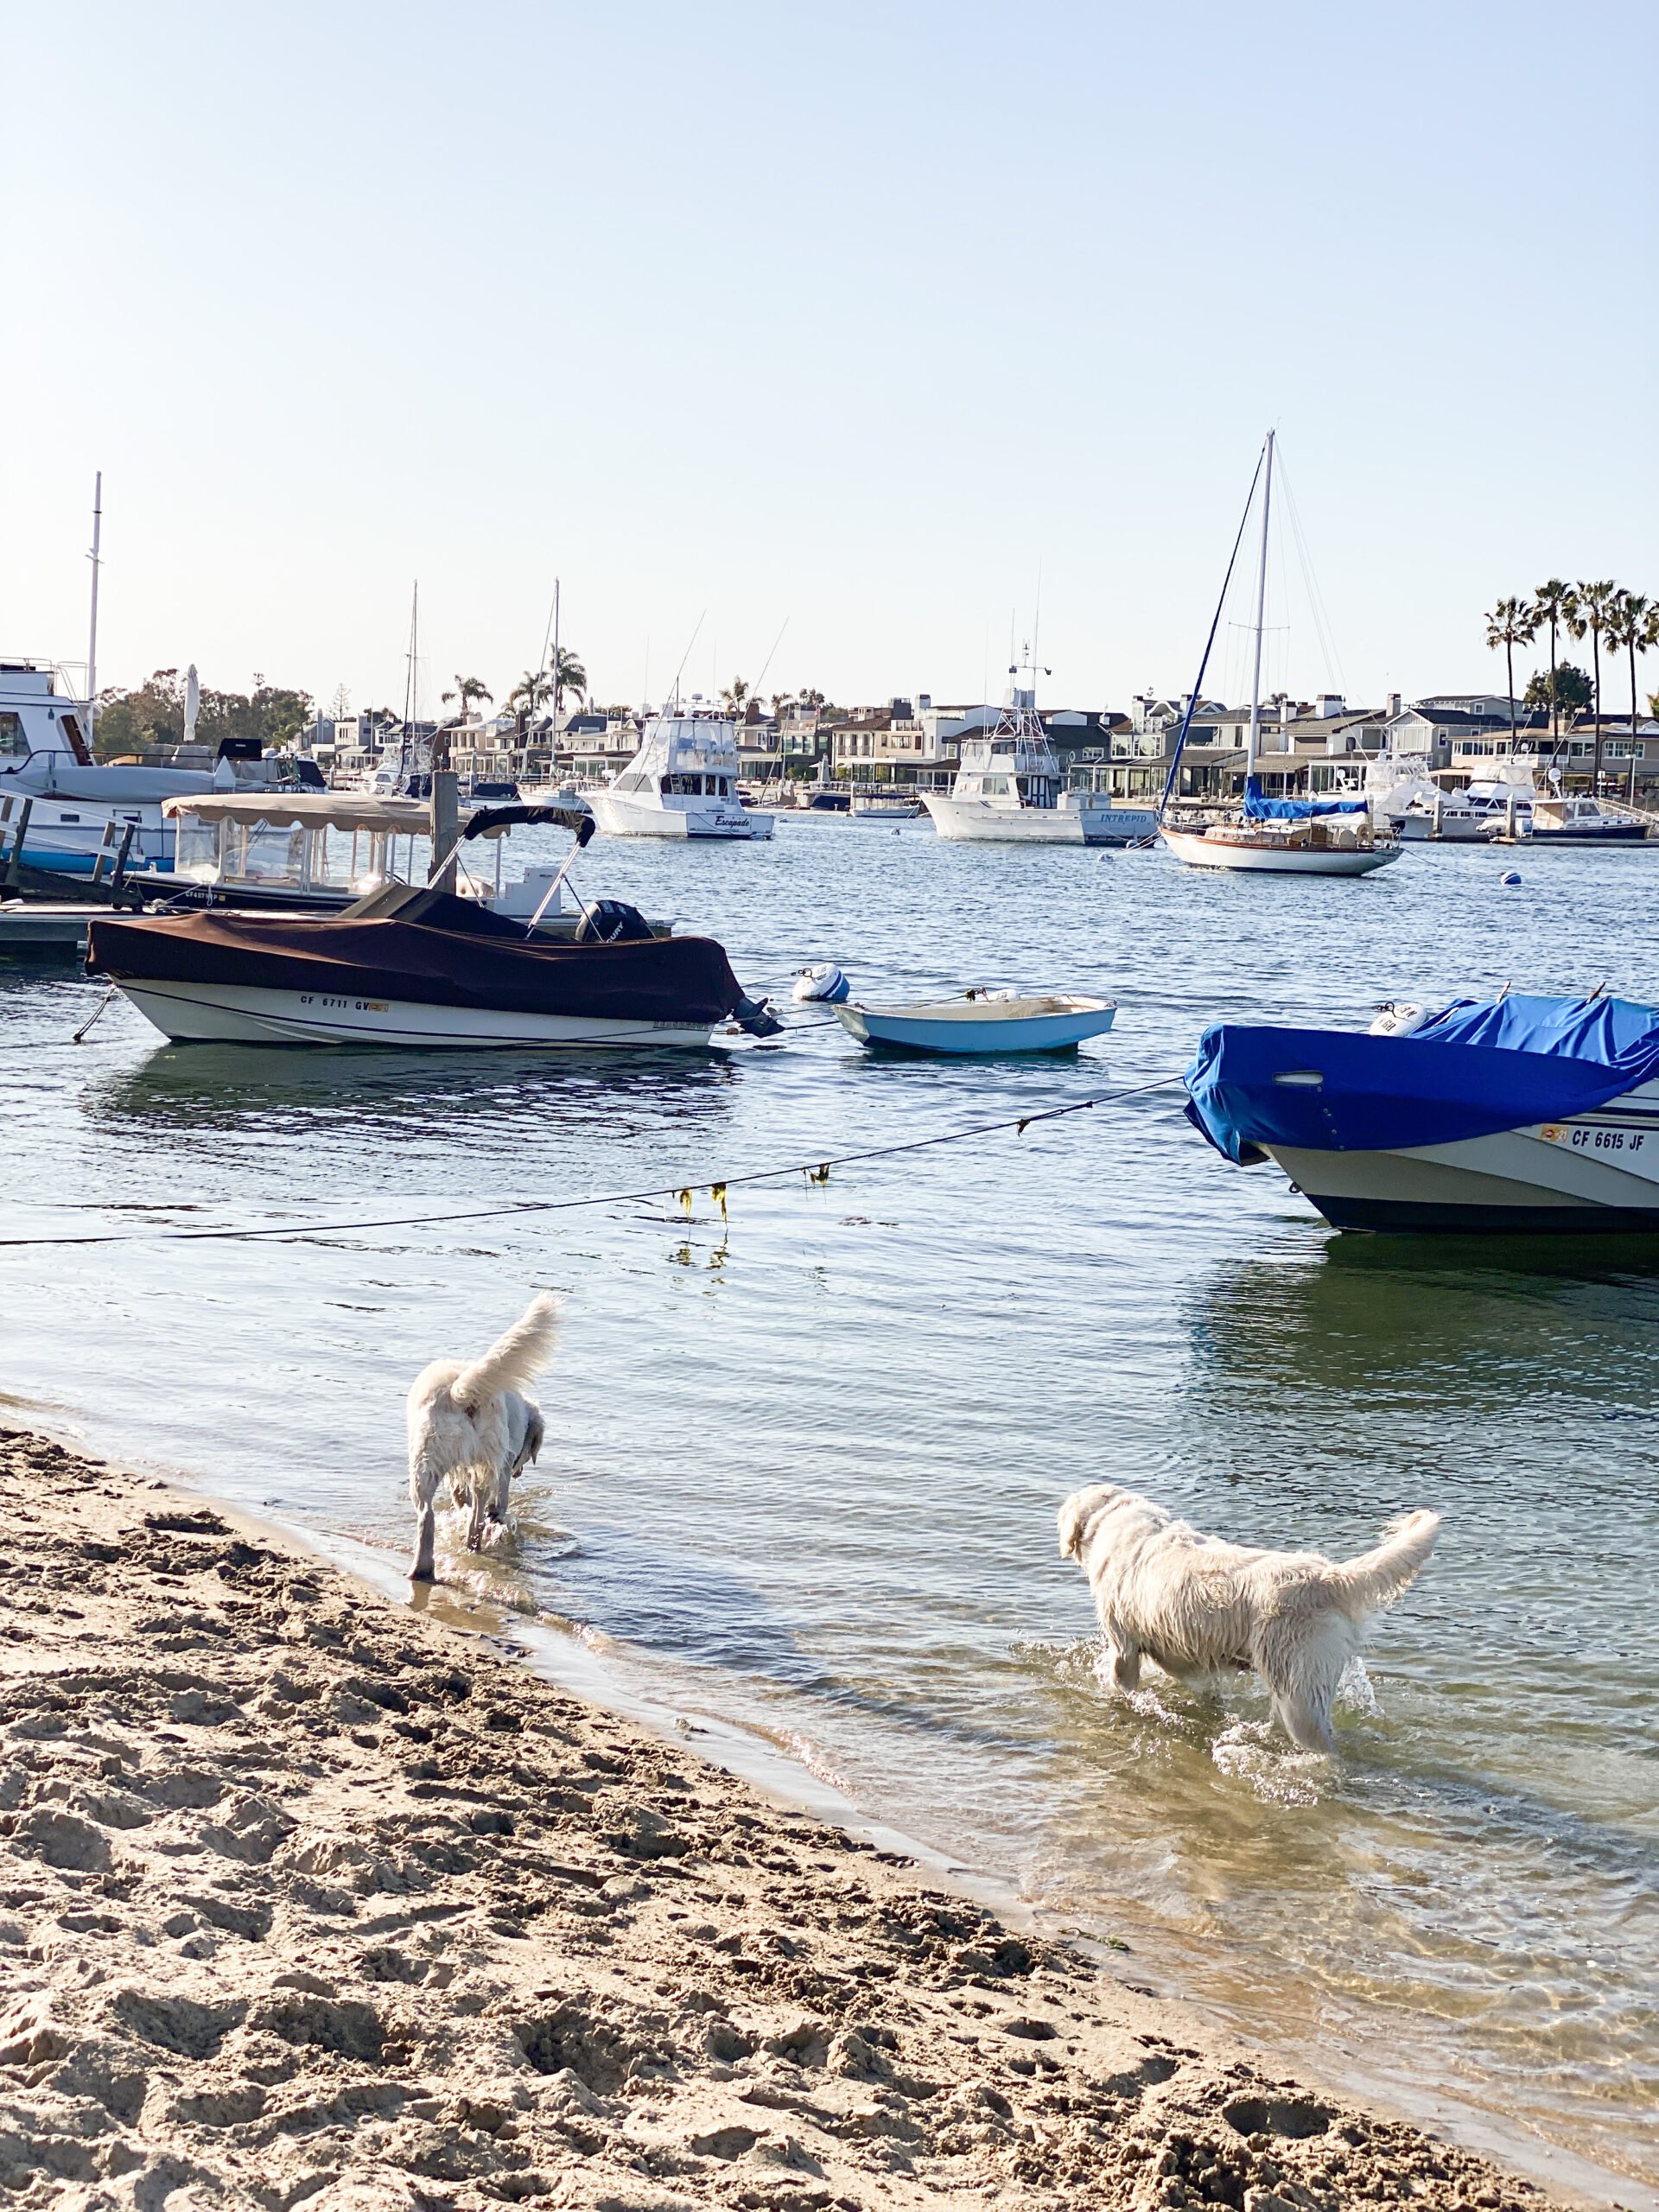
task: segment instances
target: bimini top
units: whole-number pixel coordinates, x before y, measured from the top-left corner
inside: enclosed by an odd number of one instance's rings
[[[1568,999],[1516,994],[1492,1001],[1457,1001],[1408,1034],[1379,1035],[1326,1029],[1217,1024],[1205,1032],[1186,1076],[1188,1119],[1229,1159],[1242,1166],[1258,1162],[1273,1146],[1320,1151],[1392,1150],[1440,1144],[1573,1118],[1659,1077],[1659,1010],[1615,998]]]
[[[1247,777],[1243,798],[1243,813],[1245,820],[1283,819],[1305,819],[1319,816],[1368,810],[1369,801],[1363,797],[1321,800],[1272,799],[1264,794],[1255,776]]]

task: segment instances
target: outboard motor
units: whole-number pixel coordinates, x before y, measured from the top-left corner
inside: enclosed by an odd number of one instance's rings
[[[782,1033],[785,1026],[771,1011],[766,1001],[756,1001],[745,995],[738,1001],[732,1016],[739,1027],[750,1035],[760,1038],[768,1038]]]
[[[635,906],[624,901],[607,898],[588,902],[581,921],[575,932],[575,943],[613,943],[649,940],[653,934],[647,920]]]

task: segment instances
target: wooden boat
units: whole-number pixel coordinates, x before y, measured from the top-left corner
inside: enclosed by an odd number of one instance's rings
[[[1049,994],[1021,997],[969,997],[876,1009],[853,1003],[836,1005],[834,1011],[848,1031],[865,1045],[932,1054],[975,1055],[1060,1052],[1110,1030],[1116,1009],[1114,1002],[1074,994]]]

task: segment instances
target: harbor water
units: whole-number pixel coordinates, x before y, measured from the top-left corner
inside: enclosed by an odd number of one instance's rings
[[[0,972],[0,1078],[9,1158],[0,1273],[11,1414],[308,1529],[356,1536],[395,1559],[409,1543],[400,1402],[429,1357],[480,1349],[545,1285],[567,1302],[541,1465],[522,1484],[514,1541],[446,1570],[507,1607],[575,1623],[609,1666],[685,1716],[740,1722],[887,1821],[1104,1940],[1123,1980],[1206,2004],[1292,2065],[1465,2104],[1652,2187],[1659,2176],[1659,1245],[1336,1238],[1272,1168],[1232,1169],[1199,1141],[1170,1087],[1029,1126],[747,1185],[744,1172],[913,1142],[1171,1077],[1212,1019],[1363,1023],[1378,1000],[1597,985],[1659,1000],[1659,854],[1419,850],[1361,882],[1207,874],[1151,854],[947,846],[929,830],[785,818],[769,846],[706,848],[600,840],[578,862],[581,883],[720,936],[751,988],[833,959],[873,1002],[979,985],[1102,990],[1120,1002],[1116,1031],[1071,1059],[948,1064],[873,1058],[812,1008],[779,1048],[563,1060],[167,1046],[121,1001],[72,1046],[100,993],[67,965]],[[1340,1763],[1294,1752],[1248,1681],[1209,1697],[1158,1681],[1126,1703],[1103,1694],[1085,1585],[1055,1550],[1055,1507],[1074,1486],[1122,1481],[1230,1537],[1351,1554],[1407,1507],[1446,1516],[1440,1554],[1377,1634],[1342,1716]],[[181,1239],[172,1231],[319,1224],[304,1235]],[[562,1211],[503,1209],[598,1194],[607,1202]],[[568,841],[536,831],[513,852],[542,858]]]

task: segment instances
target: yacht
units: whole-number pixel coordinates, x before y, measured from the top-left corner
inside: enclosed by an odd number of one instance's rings
[[[589,804],[599,829],[605,834],[708,840],[760,840],[772,836],[774,817],[744,807],[738,797],[739,758],[734,721],[695,701],[687,711],[677,704],[646,721],[640,747],[609,787],[592,793]]]
[[[1607,811],[1596,798],[1586,797],[1556,797],[1537,799],[1532,810],[1531,842],[1540,846],[1555,843],[1624,843],[1644,842],[1647,835],[1647,823],[1637,816]]]
[[[67,874],[92,874],[100,853],[133,828],[129,866],[170,866],[174,834],[161,815],[161,803],[170,796],[205,792],[235,782],[232,770],[101,765],[93,760],[86,708],[67,692],[55,667],[33,660],[0,660],[0,839],[9,854],[21,830],[22,861],[34,868]]]
[[[1121,847],[1155,835],[1158,824],[1154,810],[1116,807],[1107,795],[1063,789],[1062,772],[1036,709],[1034,683],[1020,686],[1018,665],[1009,667],[1010,683],[999,719],[992,728],[963,736],[960,766],[949,795],[928,792],[921,796],[939,836],[952,842],[1043,842]]]

